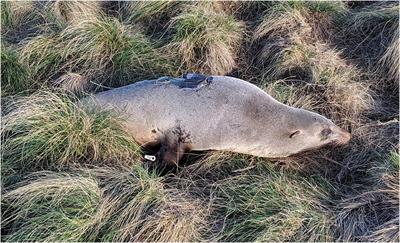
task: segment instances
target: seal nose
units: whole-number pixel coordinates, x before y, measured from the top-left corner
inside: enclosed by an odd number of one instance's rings
[[[340,128],[341,127],[336,127],[332,129],[334,132],[334,139],[335,139],[337,144],[339,145],[343,145],[347,144],[350,140],[351,138],[351,134],[345,130]]]

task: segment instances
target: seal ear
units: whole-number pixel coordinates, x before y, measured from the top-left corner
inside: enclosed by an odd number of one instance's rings
[[[301,131],[299,130],[297,130],[293,132],[289,135],[289,138],[293,138],[301,133]]]

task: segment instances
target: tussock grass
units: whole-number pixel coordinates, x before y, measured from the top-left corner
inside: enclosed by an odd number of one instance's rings
[[[98,204],[101,196],[99,187],[94,179],[74,175],[58,174],[46,171],[38,174],[29,180],[19,184],[17,188],[3,194],[2,202],[3,214],[2,224],[10,230],[9,234],[3,235],[2,239],[8,241],[84,241],[91,238],[86,233],[91,224],[91,220]]]
[[[163,184],[163,178],[149,173],[139,166],[135,166],[130,170],[118,170],[107,168],[100,168],[81,170],[77,173],[72,174],[45,172],[37,174],[34,180],[28,181],[7,193],[3,199],[7,210],[6,217],[3,222],[11,226],[4,239],[28,241],[58,241],[62,240],[77,241],[189,241],[198,240],[205,226],[206,209],[196,200],[190,198],[182,192],[175,189],[166,189]],[[42,220],[54,219],[51,224],[46,223]],[[25,218],[26,213],[31,217]]]
[[[63,57],[62,56],[62,49],[58,48],[59,41],[54,35],[50,36],[40,35],[26,42],[21,49],[21,61],[27,64],[32,72],[33,78],[36,80],[43,80],[43,82],[48,79],[54,75],[59,71]],[[42,86],[43,84],[38,81],[37,86]]]
[[[372,186],[365,188],[357,194],[345,199],[337,205],[338,211],[336,218],[336,222],[340,230],[340,240],[347,241],[398,241],[399,239],[399,185],[399,154],[393,151],[385,158],[381,158],[381,161],[377,161],[368,173],[370,182]]]
[[[2,26],[2,38],[14,44],[18,44],[26,39],[41,35],[46,33],[49,34],[56,33],[65,28],[66,22],[57,16],[54,11],[54,6],[53,2],[48,2],[44,1],[40,2],[28,1],[6,1],[1,3],[2,9],[2,18],[1,22]]]
[[[11,31],[20,27],[21,24],[29,19],[29,14],[33,9],[33,2],[29,1],[5,1],[1,2],[1,25],[2,33],[7,33],[5,32]]]
[[[398,86],[398,79],[400,75],[399,71],[400,61],[399,63],[400,55],[400,50],[399,29],[397,26],[397,33],[394,34],[391,42],[389,46],[387,47],[385,52],[379,61],[380,66],[384,68],[382,69],[388,71],[388,78],[394,81],[395,86],[397,84]]]
[[[117,54],[122,50],[128,47],[129,43],[129,37],[126,32],[125,26],[116,19],[114,18],[105,18],[103,19],[95,18],[86,19],[68,27],[60,34],[60,38],[67,44],[65,52],[72,56],[78,56],[78,58],[71,60],[72,64],[82,66],[88,69],[101,69],[106,68]]]
[[[345,30],[354,35],[363,34],[359,38],[364,38],[371,34],[375,35],[369,40],[373,40],[373,38],[378,38],[377,34],[378,35],[384,33],[391,33],[386,31],[392,31],[398,29],[397,23],[399,19],[398,13],[399,9],[398,4],[393,2],[389,3],[376,3],[365,7],[360,11],[355,13],[351,15],[351,18],[348,18],[347,25],[350,28]],[[393,35],[388,35],[390,36],[385,36],[390,38]],[[379,31],[381,32],[374,32]]]
[[[54,4],[54,12],[58,17],[64,21],[69,23],[74,22],[78,22],[86,18],[92,18],[97,16],[101,14],[101,2],[97,1],[93,1],[87,2],[74,0],[72,1],[63,1],[57,0]]]
[[[289,2],[271,3],[265,12],[262,20],[255,30],[254,35],[254,39],[257,40],[264,37],[281,37],[285,35],[289,32],[308,37],[308,38],[315,37],[320,37],[327,33],[324,28],[328,27],[330,22],[332,21],[331,17],[338,17],[344,15],[347,11],[346,3],[339,1],[287,1]],[[319,17],[319,26],[313,22],[315,16]]]
[[[217,182],[217,190],[219,193],[220,206],[225,212],[224,226],[220,236],[223,241],[275,241],[279,240],[290,241],[328,241],[332,240],[334,236],[332,215],[326,207],[329,195],[327,190],[331,189],[329,184],[325,181],[319,181],[311,178],[307,179],[293,176],[276,171],[267,166],[259,164],[252,173],[246,173]]]
[[[168,31],[166,30],[169,22],[171,21],[171,18],[177,15],[182,11],[182,7],[190,4],[194,4],[194,2],[190,3],[181,1],[162,0],[160,1],[127,1],[119,3],[119,12],[123,21],[129,23],[141,26],[145,33],[155,40],[160,40],[160,42],[165,43],[168,38],[164,38],[169,35]]]
[[[161,1],[135,1],[127,2],[123,3],[122,10],[127,16],[127,21],[134,23],[141,21],[144,21],[148,23],[152,22],[155,20],[159,20],[166,15],[171,15],[179,11],[179,7],[183,4],[177,1],[166,0]]]
[[[20,61],[18,52],[12,49],[12,47],[6,47],[2,42],[1,47],[1,93],[2,97],[15,94],[26,90],[30,88],[33,82],[32,81],[30,71],[26,65]]]
[[[294,107],[311,110],[316,109],[321,109],[320,105],[316,99],[310,94],[304,94],[301,89],[298,88],[296,84],[289,84],[283,80],[278,80],[271,83],[264,85],[266,86],[264,89],[265,91],[277,100],[283,103]]]
[[[261,21],[256,27],[253,36],[253,44],[261,43],[262,51],[255,57],[257,63],[263,64],[267,77],[274,78],[284,73],[278,68],[281,63],[283,68],[287,64],[293,66],[286,69],[292,69],[295,63],[302,63],[307,66],[307,59],[314,57],[316,52],[311,50],[315,42],[323,43],[320,39],[326,39],[330,29],[334,21],[334,17],[341,16],[347,12],[346,6],[344,2],[339,2],[297,1],[289,2],[271,3],[271,5],[265,12]],[[321,48],[321,43],[320,46],[313,49]],[[326,50],[328,48],[322,47]]]
[[[112,72],[118,77],[118,75],[125,75],[132,79],[124,82],[130,82],[148,77],[157,72],[165,71],[167,74],[169,66],[164,56],[155,47],[149,39],[131,26],[124,25],[115,18],[105,18],[101,19],[89,19],[81,22],[77,25],[72,25],[60,34],[60,38],[66,42],[66,49],[65,53],[70,56],[76,56],[79,58],[74,58],[69,61],[68,65],[73,66],[80,66],[85,70],[96,74],[90,76],[97,76],[96,72],[101,72],[108,73],[103,70]],[[129,73],[127,69],[131,69]]]
[[[151,41],[142,34],[136,31],[128,26],[124,25],[115,18],[103,17],[105,18],[87,18],[69,26],[59,34],[51,36],[39,36],[27,42],[22,49],[22,59],[30,65],[35,71],[35,77],[40,80],[48,81],[58,75],[73,72],[78,72],[93,83],[97,83],[109,85],[121,85],[154,76],[158,73],[172,73],[171,68],[173,64],[167,62],[168,58],[157,50]]]
[[[61,76],[56,80],[55,81],[55,85],[60,87],[59,88],[63,90],[77,94],[81,94],[85,92],[84,91],[88,89],[89,83],[87,79],[83,76],[77,73],[69,72]]]
[[[110,218],[111,222],[104,227],[108,227],[107,232],[101,239],[107,241],[195,241],[200,239],[200,235],[204,230],[207,212],[197,199],[192,199],[179,190],[165,188],[162,178],[153,173],[149,173],[139,166],[135,166],[133,175],[126,173],[119,175],[106,170],[101,169],[96,172],[100,177],[104,179],[105,190],[115,196],[109,202],[109,206],[114,208]]]
[[[282,11],[287,11],[288,9],[292,9],[304,11],[317,12],[321,13],[338,14],[344,14],[347,10],[347,6],[345,2],[339,1],[289,1],[287,2],[281,3],[274,5],[274,9],[273,10],[277,11],[281,10]]]
[[[304,106],[310,108],[309,104],[314,103],[314,110],[321,112],[342,126],[348,127],[357,124],[362,114],[374,108],[374,102],[369,85],[360,81],[361,73],[356,67],[343,60],[341,52],[336,50],[323,41],[328,37],[324,34],[333,23],[333,17],[345,15],[346,11],[345,3],[330,2],[322,6],[317,2],[299,2],[293,3],[287,2],[275,4],[267,11],[262,22],[256,28],[253,38],[254,43],[261,43],[262,50],[256,61],[263,71],[263,79],[272,80],[281,79],[288,80],[289,85],[292,79],[298,84],[297,89],[306,102]],[[311,22],[316,19],[315,13],[324,14],[322,23]],[[356,92],[348,92],[353,89]],[[310,93],[315,95],[309,97]]]
[[[244,23],[235,20],[233,16],[214,9],[213,4],[208,3],[204,4],[199,3],[194,6],[189,5],[181,14],[173,18],[169,27],[172,31],[172,41],[167,47],[178,52],[184,65],[183,70],[198,71],[203,73],[220,75],[225,74],[232,70],[236,65],[236,57],[239,46],[242,40],[244,28]]]
[[[359,116],[364,113],[374,108],[374,102],[369,85],[364,82],[360,79],[361,75],[360,71],[356,68],[348,64],[340,57],[340,53],[324,44],[316,42],[313,46],[298,44],[294,45],[282,50],[281,55],[270,70],[272,72],[268,76],[278,78],[286,78],[288,81],[293,80],[297,85],[297,95],[291,98],[293,100],[296,96],[303,98],[297,101],[296,106],[301,106],[299,102],[305,102],[304,107],[322,112],[324,114],[328,114],[330,118],[344,125],[358,122]],[[314,107],[310,106],[314,103]]]
[[[88,163],[103,163],[110,160],[115,164],[131,163],[128,159],[132,158],[139,149],[131,136],[124,131],[123,118],[109,110],[104,110],[82,105],[74,99],[64,94],[51,91],[41,91],[29,96],[17,99],[9,105],[11,110],[2,119],[2,162],[7,167],[14,168],[15,172],[21,174],[25,171],[37,170],[43,168],[60,168],[81,162]]]
[[[352,14],[345,19],[343,30],[343,34],[338,37],[345,41],[344,45],[347,46],[351,45],[351,48],[347,48],[349,52],[354,59],[363,59],[362,65],[372,69],[384,76],[389,72],[388,78],[393,79],[397,82],[398,76],[398,67],[397,63],[399,58],[398,50],[399,27],[399,5],[394,2],[383,2],[369,5]],[[383,82],[378,85],[383,85]]]

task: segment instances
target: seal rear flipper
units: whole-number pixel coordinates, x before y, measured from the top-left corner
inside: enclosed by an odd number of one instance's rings
[[[167,171],[175,169],[178,167],[179,162],[187,150],[187,146],[185,144],[177,142],[172,143],[164,143],[152,144],[152,146],[148,145],[142,148],[143,153],[142,158],[142,162],[144,166],[150,170],[156,169],[160,171]]]
[[[165,144],[161,145],[158,155],[159,157],[159,167],[162,168],[174,167],[178,167],[179,162],[183,156],[186,150],[186,146],[185,145],[178,142],[179,143],[171,144]]]

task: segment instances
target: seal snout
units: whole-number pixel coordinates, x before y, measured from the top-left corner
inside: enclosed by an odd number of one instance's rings
[[[345,130],[339,127],[336,127],[332,128],[332,130],[334,135],[333,138],[335,140],[335,144],[338,145],[343,145],[347,144],[350,140],[351,138],[351,134]]]

